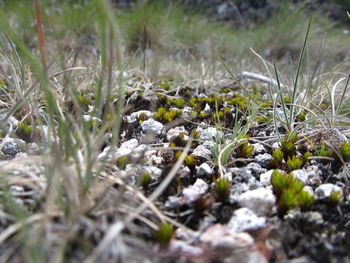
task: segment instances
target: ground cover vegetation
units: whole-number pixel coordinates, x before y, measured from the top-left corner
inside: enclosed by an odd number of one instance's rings
[[[350,144],[348,140],[350,101],[348,96],[350,56],[348,25],[325,18],[323,9],[311,10],[301,3],[282,1],[268,19],[240,26],[227,22],[218,22],[198,10],[186,8],[175,1],[136,1],[122,9],[117,3],[99,0],[83,1],[14,1],[0,1],[0,262],[290,262],[333,262],[349,259],[350,194],[349,177]],[[347,1],[336,1],[346,7]]]

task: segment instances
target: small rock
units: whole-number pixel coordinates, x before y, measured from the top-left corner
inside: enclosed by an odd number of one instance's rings
[[[257,154],[259,155],[255,156],[255,160],[260,166],[264,168],[268,168],[270,166],[270,162],[273,158],[271,154],[265,153],[263,154]]]
[[[152,134],[159,135],[163,133],[164,133],[164,126],[163,124],[151,118],[142,122],[141,127],[142,131],[146,133],[150,133]]]
[[[260,228],[264,228],[266,224],[266,220],[264,217],[260,217],[256,215],[253,211],[248,208],[244,207],[239,209],[235,211],[228,224],[228,228],[236,232],[242,232],[259,229]]]
[[[197,168],[197,176],[201,177],[205,177],[210,175],[213,174],[213,169],[206,163],[202,163],[199,167],[195,167]]]
[[[167,132],[166,137],[168,142],[173,142],[181,133],[184,134],[184,140],[188,140],[189,137],[187,136],[188,134],[184,126],[179,126],[181,127],[176,127],[171,129]]]
[[[167,249],[168,249],[168,253],[174,254],[179,262],[189,262],[189,260],[194,258],[203,257],[205,253],[205,252],[202,248],[194,246],[188,244],[184,241],[172,239],[170,243]]]
[[[307,184],[308,182],[308,176],[309,176],[308,172],[303,169],[296,169],[298,170],[293,170],[292,173],[293,176],[304,184]]]
[[[271,185],[271,177],[274,170],[270,170],[260,175],[260,182],[261,182],[263,186],[267,186]]]
[[[152,178],[152,179],[156,179],[160,177],[162,170],[155,166],[144,166],[143,168],[144,172],[146,172],[150,174]]]
[[[266,152],[265,146],[263,144],[259,143],[256,143],[251,145],[254,147],[254,153],[257,154],[262,154]]]
[[[203,112],[207,114],[211,113],[211,109],[209,105],[207,104],[206,103],[204,110],[203,108]]]
[[[259,175],[266,172],[267,171],[266,169],[261,167],[258,163],[256,163],[252,162],[254,163],[250,163],[245,167],[250,170],[253,175]]]
[[[183,195],[186,202],[189,205],[193,203],[195,201],[203,194],[207,191],[209,187],[207,183],[203,180],[198,178],[194,184],[188,187],[183,190]]]
[[[220,140],[224,135],[224,133],[213,127],[206,127],[206,125],[201,123],[199,127],[197,129],[198,132],[200,133],[199,140],[206,141],[210,141]]]
[[[267,215],[271,212],[272,208],[274,205],[276,200],[274,195],[270,189],[265,188],[261,187],[263,188],[260,188],[248,191],[240,195],[238,199],[239,205],[242,207],[246,207],[250,209],[255,213],[258,215]]]
[[[317,165],[311,165],[306,168],[306,170],[308,173],[308,184],[312,186],[320,185],[322,182],[322,175],[323,173]]]
[[[341,200],[343,196],[343,195],[341,187],[338,186],[330,183],[325,183],[327,184],[323,184],[316,188],[315,192],[317,197],[317,199],[321,200],[326,199],[331,196],[332,193],[336,191],[340,192],[341,196]]]
[[[146,116],[147,119],[152,118],[154,117],[152,116],[154,116],[152,112],[145,110],[139,110],[141,111],[134,112],[129,115],[131,116],[126,116],[126,121],[130,124],[136,124],[138,120],[139,119],[141,114]]]
[[[2,144],[2,149],[1,149],[4,154],[5,155],[14,157],[16,155],[21,152],[24,152],[25,150],[26,145],[25,141],[24,141],[20,139],[7,138],[3,140]]]
[[[199,157],[204,158],[209,160],[211,157],[211,151],[206,147],[202,145],[200,145],[196,147],[192,153],[193,156],[195,157]]]
[[[174,210],[181,208],[185,203],[185,200],[183,198],[174,196],[169,196],[167,201],[165,202],[164,207],[165,209]]]
[[[36,143],[32,142],[33,143],[29,143],[28,146],[28,155],[39,155],[41,153],[41,149],[40,148]]]
[[[206,193],[209,187],[207,183],[203,180],[201,179],[197,179],[195,183],[193,185],[194,189],[195,187],[199,193],[202,194]]]

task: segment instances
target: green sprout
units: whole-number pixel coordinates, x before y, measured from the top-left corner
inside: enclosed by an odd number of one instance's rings
[[[194,169],[197,163],[195,157],[192,155],[186,155],[185,159],[184,160],[185,165],[191,169]]]
[[[254,153],[254,147],[246,141],[242,143],[238,148],[239,149],[237,149],[240,154],[243,158],[246,158],[250,156]]]
[[[342,196],[340,191],[333,191],[329,197],[327,199],[326,197],[325,203],[326,203],[328,207],[336,207],[341,200],[341,196]]]
[[[16,133],[19,137],[20,138],[27,142],[28,142],[32,141],[33,135],[33,130],[32,126],[27,123],[26,119],[19,123],[17,128]]]
[[[274,165],[275,166],[279,168],[283,167],[282,166],[284,156],[282,150],[280,149],[274,149],[272,152],[273,159],[272,161]]]
[[[139,178],[140,184],[144,189],[147,189],[149,185],[152,181],[152,178],[150,174],[151,173],[145,172],[141,174]]]
[[[342,157],[345,162],[346,162],[350,160],[350,141],[347,141],[343,143],[340,148],[340,152]]]
[[[288,157],[291,157],[296,154],[296,147],[297,135],[296,133],[292,135],[289,132],[281,142],[281,149],[284,155],[284,160],[288,161]]]
[[[289,171],[291,171],[299,169],[303,166],[303,159],[300,158],[294,155],[293,154],[292,158],[288,157],[287,164],[287,168],[288,166]]]
[[[304,153],[302,158],[303,160],[303,165],[307,164],[306,163],[310,161],[310,157],[312,157],[312,153],[308,151]]]
[[[327,148],[325,143],[323,141],[321,145],[321,146],[318,152],[318,156],[323,157],[332,157],[333,155],[333,150]],[[322,160],[322,163],[325,164],[329,163],[329,160]]]
[[[314,197],[306,191],[303,190],[304,185],[301,181],[295,178],[292,174],[286,175],[277,170],[275,170],[272,175],[271,179],[271,183],[273,187],[273,191],[276,196],[277,202],[277,207],[278,213],[281,217],[287,213],[287,211],[293,208],[298,207],[303,210],[307,210],[310,209],[314,201]]]
[[[155,235],[155,238],[157,242],[163,245],[165,245],[169,243],[172,238],[174,234],[174,229],[172,225],[168,223],[164,223],[160,224],[159,228]]]
[[[219,177],[215,182],[215,191],[217,200],[223,202],[227,201],[230,195],[230,181],[225,177]]]
[[[127,163],[128,165],[129,160],[130,159],[126,156],[122,156],[118,158],[117,161],[117,166],[118,168],[123,170],[124,168],[125,170]]]

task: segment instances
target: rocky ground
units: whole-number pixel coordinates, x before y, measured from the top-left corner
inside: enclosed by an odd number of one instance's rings
[[[36,263],[35,256],[26,251],[37,243],[37,238],[49,248],[42,254],[68,262],[231,262],[235,263],[252,262],[304,263],[311,262],[350,262],[350,148],[348,119],[342,115],[344,122],[337,123],[331,112],[333,105],[318,91],[307,100],[314,102],[315,108],[295,111],[291,127],[287,125],[285,111],[294,110],[287,95],[274,105],[268,91],[277,91],[276,84],[268,78],[245,73],[234,81],[230,78],[207,82],[195,80],[180,84],[166,75],[154,82],[135,72],[112,72],[117,78],[123,76],[124,101],[117,144],[113,139],[113,113],[104,108],[104,119],[96,118],[93,109],[96,102],[95,85],[86,85],[70,100],[57,100],[68,123],[64,131],[55,128],[49,131],[46,109],[39,108],[35,116],[25,105],[9,114],[5,110],[0,114],[1,124],[0,167],[2,173],[0,179],[0,262],[26,262],[26,256]],[[218,20],[229,20],[236,24],[254,23],[269,16],[278,6],[278,1],[218,1],[183,0],[183,4],[202,7],[207,14]],[[86,140],[86,132],[104,132],[95,145],[88,145],[98,154],[92,159]],[[337,9],[342,6],[319,0],[307,2],[311,10],[320,3],[338,19]],[[14,79],[5,79],[1,82],[0,96],[6,97]],[[74,155],[59,148],[65,144],[80,142]],[[96,163],[100,170],[83,162],[85,154]],[[117,108],[119,96],[110,96],[111,103]],[[64,80],[58,77],[50,79],[52,86]],[[116,4],[128,6],[132,1],[120,1]],[[75,174],[85,173],[92,177],[81,178]],[[59,141],[58,137],[74,139],[68,142]],[[63,161],[57,153],[71,157]],[[55,154],[52,159],[48,154],[49,149]],[[21,253],[16,253],[16,248],[21,248]],[[26,231],[37,234],[28,236]]]
[[[213,85],[210,92],[197,85],[180,86],[174,89],[171,80],[151,84],[141,83],[139,78],[130,78],[127,82],[125,104],[127,110],[123,116],[120,140],[118,147],[110,148],[107,133],[105,145],[101,149],[97,158],[110,164],[108,170],[108,177],[121,178],[130,185],[138,186],[145,196],[149,196],[166,180],[171,180],[153,202],[164,215],[175,223],[177,229],[173,235],[164,230],[163,236],[156,238],[161,245],[152,246],[153,262],[349,262],[350,245],[349,241],[350,221],[349,166],[342,163],[350,158],[350,146],[348,142],[348,129],[305,127],[292,138],[279,139],[270,118],[273,108],[268,98],[256,89],[256,85],[265,85],[258,82],[247,84],[247,88],[255,92],[254,96],[261,109],[254,115],[248,112],[251,101],[245,97],[238,86],[228,79]],[[33,133],[24,132],[23,125],[13,116],[6,122],[19,138],[5,137],[2,141],[2,159],[15,160],[25,156],[41,156],[41,146],[33,142]],[[9,190],[21,205],[33,208],[32,204],[36,202],[45,186],[44,182],[36,187],[21,186],[19,182],[12,182]],[[92,126],[100,127],[100,119],[92,119],[87,109],[83,118]],[[291,179],[284,188],[279,185],[276,171],[280,171],[280,176]],[[181,166],[176,166],[185,146],[189,147]],[[154,241],[154,233],[145,230],[144,239]],[[221,155],[224,147],[232,144],[225,158]],[[286,132],[282,124],[276,123],[282,137]],[[152,220],[153,214],[147,211],[142,215]],[[311,116],[297,116],[300,123]],[[39,176],[43,169],[36,168],[33,172]],[[41,127],[41,134],[45,135],[45,127]],[[137,225],[145,227],[141,220]],[[291,163],[293,158],[300,161]],[[282,112],[279,106],[276,111]],[[8,161],[2,161],[5,166]]]

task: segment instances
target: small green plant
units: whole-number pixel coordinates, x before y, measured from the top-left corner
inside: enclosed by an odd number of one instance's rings
[[[326,203],[328,207],[336,207],[341,200],[342,195],[340,191],[333,191],[329,197],[327,199],[326,197],[325,203]]]
[[[172,109],[168,110],[167,109],[163,107],[159,107],[157,111],[154,116],[156,120],[162,122],[167,123],[171,122],[176,118],[180,117],[182,115],[182,111],[180,110],[176,110]]]
[[[328,148],[324,142],[323,141],[318,152],[318,156],[320,157],[324,157],[331,158],[333,155],[333,150]],[[331,161],[327,159],[323,159],[322,162],[324,164],[326,164],[330,162]]]
[[[174,234],[174,228],[171,224],[167,223],[161,223],[158,230],[155,235],[155,238],[157,242],[163,245],[167,245],[170,241],[172,238]]]
[[[312,153],[308,151],[304,153],[302,158],[303,160],[303,165],[307,164],[306,163],[310,161],[310,157],[312,157]]]
[[[295,132],[294,134],[288,133],[282,141],[281,139],[281,146],[280,146],[284,156],[284,160],[287,161],[289,156],[289,158],[296,154],[296,147],[297,135]]]
[[[146,172],[143,172],[140,176],[139,178],[140,184],[144,189],[147,189],[149,185],[152,181],[152,177],[151,177],[150,173]]]
[[[271,161],[273,165],[274,166],[278,168],[282,168],[283,161],[284,157],[282,150],[278,148],[279,149],[274,149],[272,152],[273,159]]]
[[[227,201],[230,195],[230,187],[231,185],[229,180],[225,177],[219,177],[215,182],[215,189],[216,199],[222,202],[223,202]]]
[[[303,159],[300,158],[294,155],[290,158],[291,157],[288,157],[287,164],[288,170],[291,171],[299,169],[303,166]]]
[[[26,120],[23,120],[23,121],[19,123],[17,128],[16,133],[19,137],[27,142],[32,141],[33,135],[33,128],[32,126],[28,124]]]
[[[247,158],[253,154],[254,152],[254,148],[250,143],[249,145],[248,141],[244,141],[242,144],[241,143],[237,149],[238,154],[243,158]]]
[[[197,163],[195,157],[192,155],[187,155],[184,160],[185,165],[189,167],[190,169],[194,169]]]
[[[343,143],[340,148],[340,153],[344,161],[346,162],[350,160],[350,141],[347,141]]]
[[[306,210],[310,209],[314,201],[314,197],[306,191],[303,190],[304,184],[294,177],[293,174],[286,175],[278,170],[275,170],[272,175],[271,179],[271,183],[273,187],[273,191],[276,196],[277,207],[279,216],[284,216],[288,210],[299,206],[302,210]]]
[[[120,169],[125,169],[127,164],[129,163],[129,158],[126,156],[122,156],[118,158],[117,161],[117,167]]]

